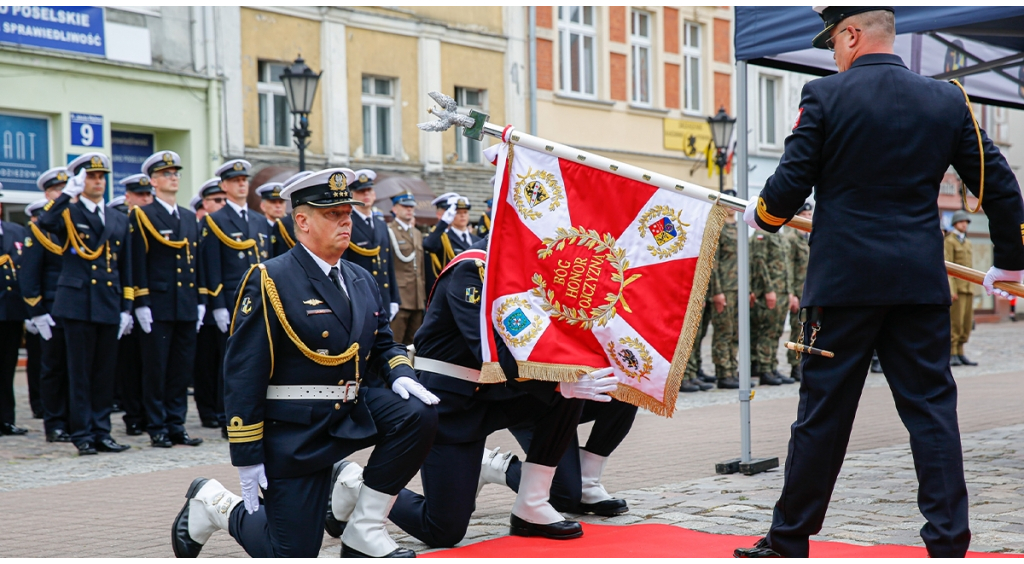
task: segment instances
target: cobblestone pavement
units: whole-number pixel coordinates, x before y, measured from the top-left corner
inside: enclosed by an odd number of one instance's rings
[[[73,445],[45,443],[41,421],[30,419],[23,371],[16,376],[17,422],[32,431],[23,437],[0,437],[0,507],[9,518],[0,537],[0,556],[171,556],[167,531],[191,479],[199,474],[216,478],[237,492],[237,474],[229,464],[227,444],[216,429],[201,428],[192,408],[187,425],[189,433],[207,440],[200,448],[151,449],[146,436],[126,437],[119,415],[112,417],[115,439],[134,446],[129,452],[78,458]],[[706,532],[764,533],[781,483],[781,470],[754,476],[713,476],[714,463],[735,457],[739,450],[737,395],[732,389],[681,395],[674,419],[643,415],[610,461],[603,480],[610,491],[618,492],[630,502],[632,513],[607,522],[669,522]],[[1024,454],[1024,414],[1016,398],[1024,372],[1024,323],[979,326],[966,350],[981,366],[953,368],[960,385],[960,418],[971,495],[974,550],[1024,549]],[[916,532],[923,522],[914,503],[916,487],[906,436],[882,376],[870,376],[862,397],[847,459],[822,536],[851,542],[921,544]],[[755,388],[752,431],[755,456],[779,456],[783,465],[789,426],[796,413],[797,385]],[[466,543],[507,534],[507,518],[514,494],[495,485],[482,491]],[[245,556],[228,534],[216,534],[204,550],[204,556]],[[46,542],[56,526],[55,514],[89,516],[60,522],[61,543]],[[488,446],[514,447],[515,441],[503,431],[490,436]],[[338,556],[338,541],[326,536],[322,556]],[[704,350],[705,366],[711,368],[709,350]],[[364,463],[366,450],[352,458]],[[583,426],[581,440],[589,434],[589,426]],[[409,487],[420,492],[418,478]],[[410,546],[420,546],[400,536]]]

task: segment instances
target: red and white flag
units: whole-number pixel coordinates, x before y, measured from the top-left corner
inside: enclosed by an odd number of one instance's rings
[[[688,197],[524,147],[504,144],[496,147],[500,182],[496,186],[482,309],[482,335],[487,335],[482,382],[504,381],[497,359],[493,327],[519,363],[519,377],[551,381],[574,381],[584,372],[612,366],[621,382],[613,397],[666,416],[671,416],[702,313],[717,241],[727,210],[710,202]]]

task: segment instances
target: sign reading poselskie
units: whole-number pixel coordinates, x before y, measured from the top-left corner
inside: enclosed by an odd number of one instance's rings
[[[0,6],[0,42],[58,50],[105,57],[106,49],[104,18],[104,9],[99,7],[56,6]]]

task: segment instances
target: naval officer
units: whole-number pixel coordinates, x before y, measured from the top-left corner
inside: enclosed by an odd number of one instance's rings
[[[373,186],[377,174],[368,168],[354,171],[356,178],[351,187],[354,197],[364,204],[353,209],[353,218],[352,241],[343,258],[362,267],[371,273],[376,281],[383,301],[388,306],[390,318],[394,318],[400,308],[401,301],[399,289],[396,281],[395,268],[389,233],[383,217],[374,217],[372,209],[376,196]]]

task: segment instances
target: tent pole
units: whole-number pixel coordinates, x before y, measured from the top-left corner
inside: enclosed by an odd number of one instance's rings
[[[740,422],[741,449],[740,454],[741,462],[745,463],[751,461],[750,408],[751,375],[750,332],[750,305],[748,299],[738,299],[738,334]],[[748,201],[748,148],[749,138],[747,80],[747,61],[737,61],[737,123],[738,131],[736,179],[737,196]],[[748,230],[745,224],[737,224],[738,296],[744,298],[749,295],[749,239],[747,235]]]

